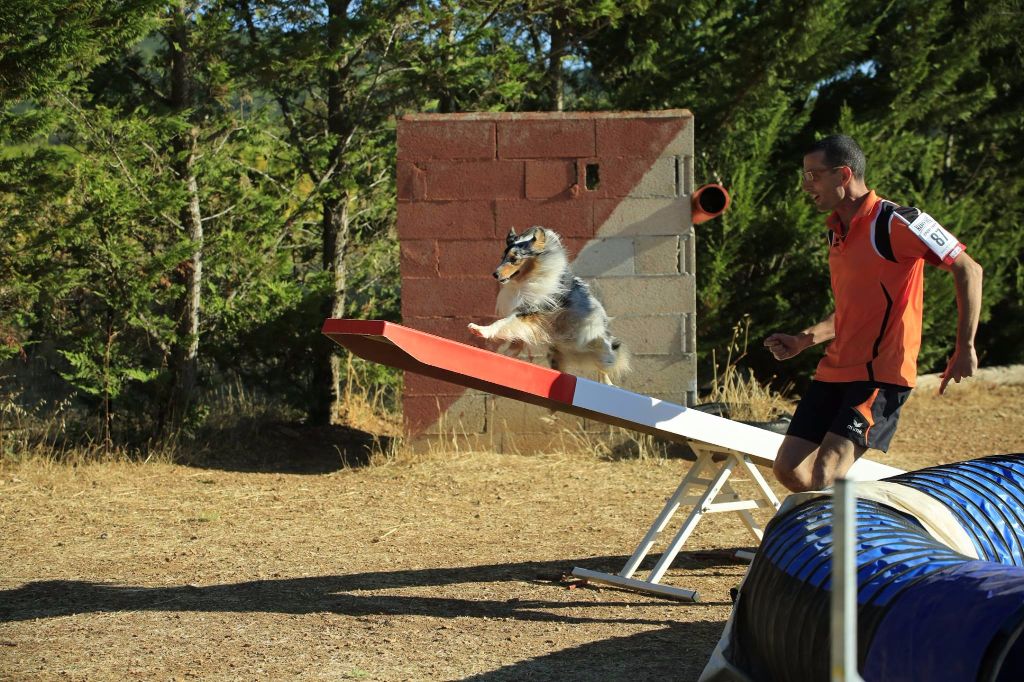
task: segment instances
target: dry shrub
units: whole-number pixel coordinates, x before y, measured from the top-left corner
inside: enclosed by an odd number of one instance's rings
[[[75,432],[76,415],[72,414],[71,400],[65,400],[45,408],[30,409],[24,406],[19,389],[14,386],[9,386],[0,391],[0,462],[11,463],[37,462],[44,466],[60,463],[66,465],[77,466],[92,462],[126,461],[132,457],[127,449],[114,447],[109,444],[92,439]],[[10,377],[0,377],[0,386],[4,385],[3,379]]]
[[[608,433],[587,432],[580,429],[563,429],[562,434],[562,447],[558,452],[567,454],[580,452],[593,454],[600,459],[607,460],[637,459],[642,460],[666,459],[673,444],[651,435],[620,427],[612,427]]]
[[[399,437],[402,432],[402,419],[401,414],[387,406],[387,389],[374,382],[366,371],[366,361],[356,358],[351,354],[346,354],[346,377],[344,389],[340,398],[339,415],[341,422],[353,428],[372,434],[380,436]]]
[[[561,421],[557,413],[540,418],[549,424],[551,437],[550,444],[542,453],[528,452],[534,454],[577,456],[582,454],[605,460],[638,459],[662,459],[668,457],[673,444],[649,435],[618,427],[602,432],[587,431],[573,416],[571,425]],[[452,420],[443,411],[436,426],[437,432],[422,440],[416,449],[396,440],[388,456],[374,463],[404,463],[436,460],[442,458],[455,458],[485,451],[494,452],[496,446],[474,433],[470,433],[461,422]],[[528,453],[519,449],[515,435],[506,442],[507,455],[523,455]]]
[[[709,396],[711,402],[725,404],[728,409],[728,417],[737,421],[770,422],[791,411],[793,402],[787,395],[791,389],[791,384],[784,387],[782,391],[776,391],[769,385],[761,384],[749,369],[740,367],[739,363],[746,357],[749,339],[750,317],[745,317],[733,327],[733,335],[727,351],[724,367],[720,376],[715,351],[711,352],[714,369],[712,390]]]

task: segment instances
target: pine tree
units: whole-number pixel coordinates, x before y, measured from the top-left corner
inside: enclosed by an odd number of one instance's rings
[[[698,178],[723,181],[733,192],[733,206],[723,218],[698,226],[698,331],[702,355],[728,344],[733,323],[749,312],[754,340],[774,331],[799,329],[819,319],[830,308],[822,220],[801,197],[796,173],[803,150],[813,138],[843,131],[861,140],[869,159],[869,182],[894,200],[919,203],[961,236],[986,268],[986,304],[1006,307],[1021,299],[1011,271],[1018,264],[989,251],[989,244],[1020,254],[1019,238],[1008,228],[1020,213],[1019,159],[1007,151],[1020,148],[1020,90],[1022,13],[1010,11],[1012,3],[943,5],[913,0],[907,2],[847,3],[748,2],[688,3],[653,2],[647,13],[627,16],[619,26],[595,37],[588,48],[595,80],[605,85],[611,108],[687,107],[695,111]],[[949,350],[954,326],[948,321],[952,288],[948,274],[929,273],[922,370],[933,369]],[[818,357],[812,353],[780,366],[762,352],[752,352],[746,360],[766,377],[778,371],[788,377],[807,376]]]

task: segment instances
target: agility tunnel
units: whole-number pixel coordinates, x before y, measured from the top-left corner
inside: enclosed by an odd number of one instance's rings
[[[909,472],[880,481],[857,483],[856,524],[858,670],[865,681],[1024,681],[1024,511],[1024,454],[994,456]],[[725,633],[701,677],[702,681],[743,679],[794,682],[830,679],[830,604],[833,504],[830,494],[792,495],[766,528],[763,542],[741,586]]]

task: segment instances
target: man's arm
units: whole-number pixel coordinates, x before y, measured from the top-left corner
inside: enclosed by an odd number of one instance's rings
[[[795,356],[804,350],[814,345],[832,340],[835,336],[834,311],[827,318],[795,335],[775,333],[766,338],[764,344],[777,360],[785,360]]]
[[[940,394],[944,393],[946,386],[951,379],[959,383],[962,378],[973,376],[978,364],[974,341],[981,309],[983,272],[982,267],[965,252],[961,252],[952,263],[940,265],[942,269],[952,272],[955,282],[958,312],[958,318],[956,346],[944,372],[939,390]]]

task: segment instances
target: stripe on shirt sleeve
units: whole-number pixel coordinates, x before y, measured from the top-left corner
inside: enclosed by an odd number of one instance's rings
[[[890,231],[891,227],[891,218],[897,206],[891,202],[883,200],[882,206],[876,219],[872,224],[871,233],[871,242],[874,249],[879,256],[887,260],[894,262],[898,262],[892,247]]]

